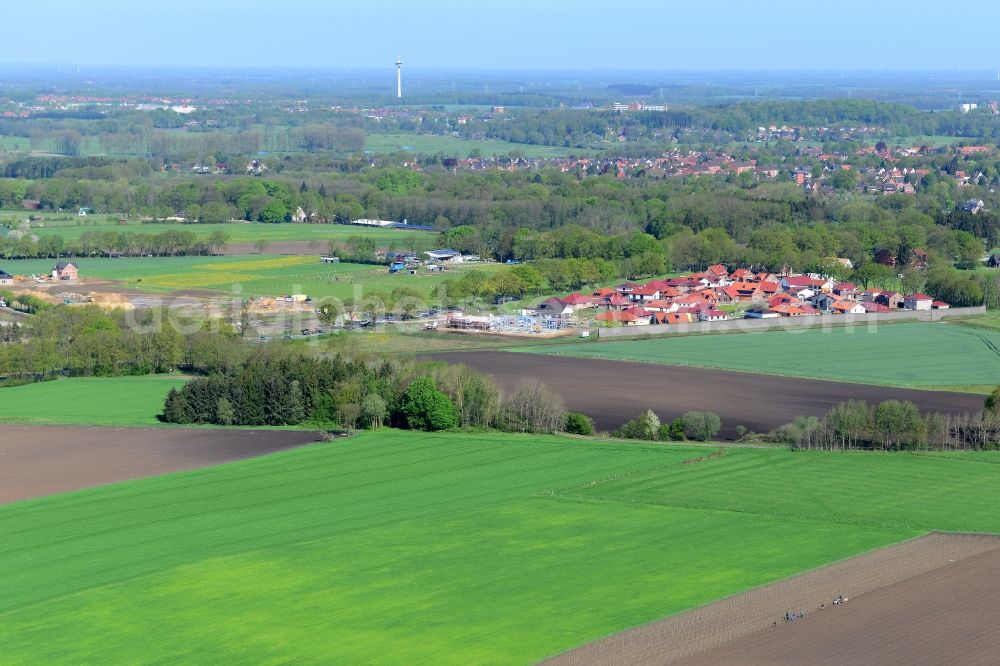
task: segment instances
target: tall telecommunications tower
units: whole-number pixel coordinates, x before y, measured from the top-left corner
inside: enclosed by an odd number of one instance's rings
[[[402,91],[401,68],[403,63],[400,56],[398,56],[396,61],[397,73],[397,98],[402,98]]]

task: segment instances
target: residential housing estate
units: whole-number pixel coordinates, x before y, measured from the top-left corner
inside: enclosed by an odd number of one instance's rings
[[[633,326],[722,321],[738,316],[750,319],[879,313],[903,310],[922,311],[949,308],[948,304],[921,293],[907,294],[874,289],[862,290],[852,283],[817,274],[777,274],[740,268],[730,272],[726,266],[717,263],[704,271],[673,278],[653,280],[645,283],[625,282],[614,287],[599,288],[587,293],[575,292],[560,298],[548,298],[537,307],[538,314],[564,319],[574,318],[582,311],[591,310],[595,320],[611,325]],[[740,304],[746,307],[725,307]]]

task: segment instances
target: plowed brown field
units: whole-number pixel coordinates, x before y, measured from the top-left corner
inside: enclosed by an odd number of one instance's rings
[[[317,441],[319,433],[303,431],[200,429],[192,428],[118,428],[0,425],[0,503],[182,470],[197,468],[265,454]]]
[[[527,379],[541,379],[563,397],[568,409],[589,414],[600,430],[612,430],[647,409],[653,409],[661,419],[672,419],[689,410],[709,410],[720,414],[723,424],[721,438],[735,438],[737,425],[742,425],[756,432],[767,432],[802,415],[821,416],[837,403],[855,399],[874,403],[891,399],[912,401],[923,411],[950,413],[972,412],[983,408],[983,397],[975,394],[907,389],[678,366],[494,351],[432,353],[431,358],[452,363],[464,363],[479,371],[491,374],[507,390]]]
[[[988,536],[933,534],[841,562],[582,646],[549,660],[547,664],[603,664],[619,666],[674,664],[686,666],[735,666],[801,664],[870,666],[890,664],[1000,664],[1000,634],[994,624],[1000,613],[1000,538]],[[783,613],[805,611],[804,619],[782,622]],[[829,602],[840,593],[849,598],[846,604],[835,606]]]

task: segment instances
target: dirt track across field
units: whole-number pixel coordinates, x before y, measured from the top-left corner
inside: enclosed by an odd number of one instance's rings
[[[686,666],[740,666],[782,664],[862,665],[903,664],[996,664],[1000,650],[1000,634],[994,627],[1000,609],[1000,537],[981,535],[932,534],[825,567],[609,637],[559,655],[546,662],[550,666],[573,664],[624,666],[675,664]],[[783,620],[784,613],[805,611],[804,618],[789,622]],[[840,594],[848,600],[843,606],[830,604]]]
[[[593,418],[598,429],[611,431],[649,407],[663,420],[672,419],[689,410],[709,410],[720,414],[723,424],[721,437],[735,439],[737,426],[742,425],[755,432],[766,432],[791,421],[797,416],[822,416],[837,403],[853,399],[864,400],[871,404],[890,399],[910,400],[922,410],[949,413],[972,412],[983,408],[983,396],[973,394],[917,390],[766,375],[701,368],[537,354],[491,351],[432,353],[429,358],[455,363],[464,363],[479,371],[491,374],[507,390],[527,379],[541,379],[562,396],[568,409],[585,413]]]
[[[265,454],[317,441],[319,433],[303,431],[166,428],[122,428],[0,425],[0,504],[13,501],[187,469],[193,469]]]

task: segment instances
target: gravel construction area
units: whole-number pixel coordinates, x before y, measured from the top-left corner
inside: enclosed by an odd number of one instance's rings
[[[479,371],[490,374],[506,389],[511,390],[526,379],[540,379],[562,396],[568,409],[585,413],[593,418],[598,430],[613,430],[646,409],[653,409],[662,420],[670,420],[689,410],[705,410],[717,412],[722,420],[721,438],[737,438],[737,426],[742,425],[755,432],[766,432],[794,420],[797,415],[821,416],[838,403],[850,400],[864,400],[871,404],[890,399],[913,401],[920,410],[947,413],[973,412],[982,409],[983,395],[919,390],[657,364],[495,351],[431,353],[430,358],[455,363],[464,363]]]
[[[902,664],[996,664],[1000,649],[1000,633],[995,630],[995,619],[1000,611],[1000,537],[935,533],[837,563],[590,643],[545,661],[548,665],[577,664],[622,666],[668,664],[691,666],[739,666],[784,664],[863,665]],[[803,614],[801,618],[785,622],[784,613]],[[847,600],[842,605],[832,603],[840,594]]]
[[[318,441],[319,433],[306,431],[178,428],[127,428],[0,425],[0,504],[8,502],[182,470],[193,469],[266,454]]]

